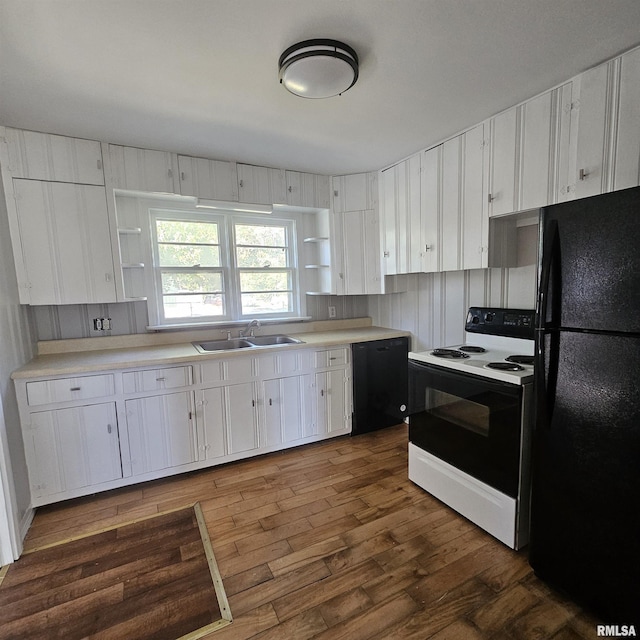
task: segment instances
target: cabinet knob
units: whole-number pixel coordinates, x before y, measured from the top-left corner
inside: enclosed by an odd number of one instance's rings
[[[111,434],[112,432],[112,425],[110,424],[107,425],[107,430],[108,434]]]
[[[488,203],[490,204],[495,200],[495,196],[492,195],[494,194],[489,193],[488,196]]]
[[[384,251],[383,253],[383,257],[388,258],[390,256],[390,252],[388,251]]]
[[[293,189],[292,186],[289,186],[288,188],[288,192],[291,193],[292,193]]]
[[[181,172],[180,177],[183,182],[186,178],[186,176],[185,172]]]
[[[579,180],[582,181],[586,180],[589,176],[589,172],[587,171],[583,168],[582,167],[579,171]]]
[[[243,186],[243,179],[239,180],[239,184],[238,182],[240,188],[243,188],[244,184]]]
[[[269,406],[272,406],[272,400],[273,399],[269,398]]]

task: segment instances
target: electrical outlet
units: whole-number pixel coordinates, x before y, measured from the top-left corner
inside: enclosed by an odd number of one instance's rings
[[[93,321],[93,327],[95,331],[107,331],[112,329],[112,323],[111,318],[94,318]]]
[[[335,319],[336,317],[336,307],[334,306],[330,306],[328,307],[329,317],[331,319]]]

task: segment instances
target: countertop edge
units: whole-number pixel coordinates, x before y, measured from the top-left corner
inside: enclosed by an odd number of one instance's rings
[[[18,380],[118,370],[154,366],[169,366],[173,364],[194,363],[205,360],[222,359],[246,356],[250,353],[256,355],[298,349],[337,346],[397,337],[411,337],[411,332],[381,327],[370,326],[348,329],[303,333],[290,335],[303,341],[299,344],[251,348],[250,352],[243,350],[217,351],[201,355],[190,342],[153,346],[134,347],[119,349],[97,350],[41,355],[11,373],[11,379]]]

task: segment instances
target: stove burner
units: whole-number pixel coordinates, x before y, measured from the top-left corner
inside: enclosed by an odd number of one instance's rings
[[[519,364],[528,365],[534,365],[534,356],[526,355],[512,355],[505,358],[506,361]]]
[[[484,348],[479,346],[471,345],[464,345],[459,347],[459,350],[464,352],[471,353],[485,353],[487,350]]]
[[[469,355],[458,350],[442,348],[438,348],[431,352],[431,355],[438,357],[444,358],[455,359],[469,358]]]
[[[507,371],[522,371],[525,369],[520,365],[515,363],[505,362],[491,362],[484,366],[488,367],[487,368],[500,370]]]

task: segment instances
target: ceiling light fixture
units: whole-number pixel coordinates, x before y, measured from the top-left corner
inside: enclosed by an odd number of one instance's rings
[[[359,61],[356,52],[349,46],[341,42],[328,39],[313,39],[300,42],[290,47],[283,52],[279,60],[279,82],[291,93],[304,98],[327,98],[342,94],[354,85],[358,78]]]

